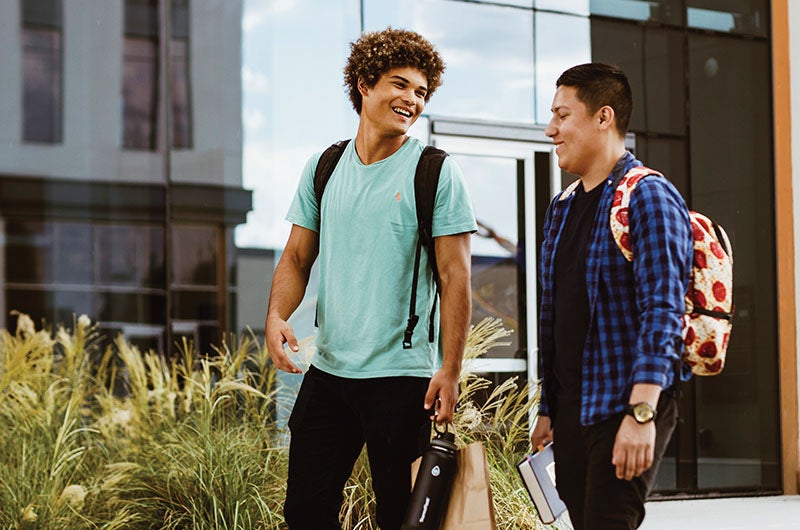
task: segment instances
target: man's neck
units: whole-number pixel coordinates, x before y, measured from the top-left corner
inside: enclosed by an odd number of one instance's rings
[[[361,122],[355,140],[355,146],[357,154],[363,164],[368,165],[382,160],[387,158],[396,152],[405,142],[409,137],[406,135],[393,135],[389,136],[378,132],[366,126]]]
[[[626,152],[623,141],[609,146],[605,149],[587,172],[580,176],[585,191],[590,191],[600,184],[605,181],[619,160]]]

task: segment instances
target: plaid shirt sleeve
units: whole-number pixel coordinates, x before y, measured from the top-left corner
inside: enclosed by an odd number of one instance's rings
[[[632,369],[632,384],[643,383],[656,384],[664,388],[670,385],[679,358],[676,349],[676,339],[681,333],[681,316],[685,309],[685,297],[691,265],[691,232],[688,212],[682,199],[672,185],[662,177],[652,176],[641,180],[632,194],[629,212],[631,240],[634,258],[633,269],[636,288],[636,304],[640,316],[635,358]]]

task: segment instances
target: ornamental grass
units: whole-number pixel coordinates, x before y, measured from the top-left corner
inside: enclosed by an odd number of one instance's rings
[[[252,334],[231,337],[210,352],[197,352],[193,344],[184,341],[170,360],[154,351],[140,351],[122,336],[101,337],[96,325],[86,316],[77,317],[70,327],[36,327],[28,315],[18,314],[16,330],[0,330],[0,529],[285,529],[282,513],[288,458],[287,436],[276,420],[276,409],[286,396],[266,351]],[[529,449],[528,423],[537,398],[528,386],[511,378],[496,386],[471,370],[471,361],[501,343],[509,334],[498,321],[486,319],[471,330],[461,381],[461,392],[454,424],[460,445],[479,439],[486,447],[498,526],[502,529],[543,529],[517,475],[515,465]],[[374,501],[366,456],[362,454],[346,487],[341,521],[345,530],[375,530]],[[304,356],[310,355],[311,341],[304,341]]]

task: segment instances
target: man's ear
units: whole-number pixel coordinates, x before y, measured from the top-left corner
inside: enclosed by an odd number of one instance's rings
[[[363,79],[359,78],[357,85],[359,91],[362,96],[362,97],[366,95],[369,90],[369,88],[365,83]]]
[[[601,129],[607,129],[613,126],[615,118],[615,112],[611,106],[606,105],[602,107],[597,111],[596,116],[598,120],[598,123]]]

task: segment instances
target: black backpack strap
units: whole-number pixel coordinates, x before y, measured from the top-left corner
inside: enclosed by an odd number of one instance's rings
[[[348,139],[336,142],[326,149],[321,155],[317,165],[314,177],[314,189],[318,207],[321,208],[321,201],[326,186],[337,164],[350,140]]]
[[[432,146],[427,146],[423,151],[418,162],[415,175],[415,201],[418,226],[418,238],[412,282],[409,312],[409,316],[403,342],[403,348],[408,349],[412,347],[412,335],[419,318],[416,312],[416,298],[419,275],[419,266],[422,247],[426,249],[436,288],[433,304],[429,320],[429,343],[434,341],[434,325],[437,299],[441,290],[440,280],[436,261],[434,239],[432,235],[433,215],[440,173],[444,160],[448,156],[446,152]]]
[[[317,164],[314,176],[314,189],[319,213],[320,230],[321,228],[321,202],[324,191],[327,184],[346,147],[350,141],[350,139],[338,141],[327,148],[322,154]],[[314,325],[318,328],[318,308],[315,311],[315,320]]]

